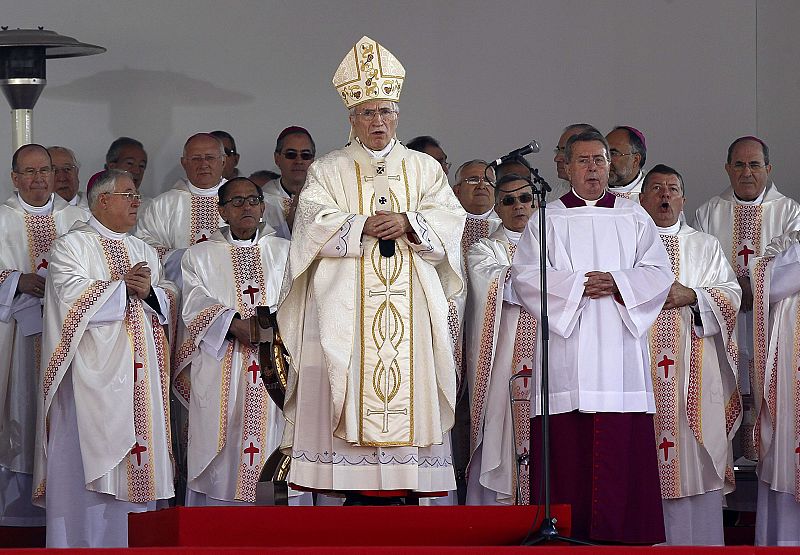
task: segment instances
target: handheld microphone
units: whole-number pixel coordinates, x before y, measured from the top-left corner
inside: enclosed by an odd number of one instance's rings
[[[391,257],[395,255],[395,250],[396,246],[395,244],[395,240],[379,239],[379,249],[381,256],[387,258]]]
[[[493,161],[488,165],[491,167],[495,167],[507,161],[533,153],[537,153],[541,150],[536,140],[532,140],[529,144],[511,151],[507,154]]]

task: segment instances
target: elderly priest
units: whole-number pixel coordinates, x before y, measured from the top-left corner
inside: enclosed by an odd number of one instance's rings
[[[429,156],[406,149],[395,137],[404,68],[390,52],[368,37],[361,38],[348,53],[332,79],[350,113],[351,142],[319,159],[309,169],[307,181],[299,199],[282,302],[277,313],[284,340],[293,360],[284,410],[288,421],[283,446],[291,456],[290,482],[301,488],[346,492],[348,504],[399,503],[409,494],[443,494],[456,488],[448,433],[454,422],[455,378],[452,343],[447,324],[448,300],[461,290],[460,245],[465,216],[439,164]]]
[[[177,296],[173,283],[166,281],[155,249],[128,233],[135,226],[140,197],[129,173],[110,169],[88,192],[92,216],[88,223],[79,223],[52,245],[49,278],[46,284],[42,360],[37,422],[34,501],[46,507],[48,547],[126,546],[128,513],[154,509],[157,501],[173,497],[173,457],[170,449],[168,344],[162,326],[176,317]]]

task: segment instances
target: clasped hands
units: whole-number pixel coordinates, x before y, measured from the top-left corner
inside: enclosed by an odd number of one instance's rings
[[[362,234],[380,239],[393,240],[399,238],[405,234],[413,231],[407,216],[405,213],[398,213],[387,211],[378,211],[373,215],[368,217],[363,227]]]
[[[126,273],[122,276],[122,280],[125,282],[128,296],[136,296],[143,300],[149,296],[151,288],[151,271],[146,262],[138,262]]]

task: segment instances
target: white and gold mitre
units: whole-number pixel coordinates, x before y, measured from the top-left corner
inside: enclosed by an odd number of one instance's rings
[[[342,61],[334,75],[332,81],[333,85],[340,94],[347,108],[352,107],[367,101],[380,100],[398,101],[404,80],[405,71],[401,63],[396,59],[394,55],[371,38],[364,36],[358,41]]]

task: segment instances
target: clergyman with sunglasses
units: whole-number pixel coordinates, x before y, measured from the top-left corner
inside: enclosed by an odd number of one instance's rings
[[[608,191],[610,157],[608,143],[601,133],[590,131],[571,136],[566,143],[565,164],[572,190],[548,206],[546,217],[548,254],[545,259],[548,285],[550,438],[551,500],[572,505],[572,537],[589,541],[654,544],[665,541],[658,464],[653,447],[655,405],[649,356],[648,330],[658,316],[674,281],[670,260],[650,215],[636,202],[619,197]],[[511,269],[511,299],[541,322],[539,225],[528,225],[522,234]],[[532,428],[530,464],[535,468],[542,468],[540,424],[538,417]],[[531,388],[531,409],[537,417],[542,405],[540,389]],[[540,480],[532,480],[531,499],[541,499]],[[534,384],[538,381],[542,361],[534,356]],[[592,463],[586,464],[585,453],[591,453]]]
[[[518,470],[517,455],[530,452],[528,403],[532,376],[513,381],[509,390],[511,375],[530,371],[533,365],[537,323],[530,313],[516,305],[504,301],[504,290],[512,288],[508,275],[519,238],[534,210],[534,199],[530,181],[514,173],[500,177],[493,192],[495,210],[503,224],[487,238],[480,239],[467,251],[466,262],[469,289],[465,325],[467,372],[470,393],[471,437],[466,504],[471,505],[495,505],[530,504],[527,465]],[[518,399],[512,406],[511,399]]]

